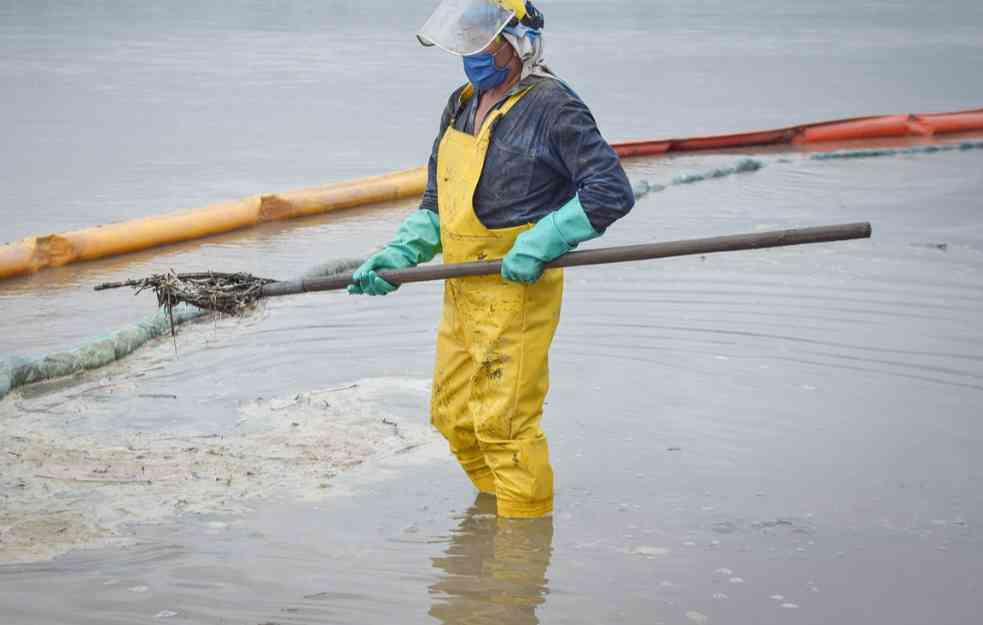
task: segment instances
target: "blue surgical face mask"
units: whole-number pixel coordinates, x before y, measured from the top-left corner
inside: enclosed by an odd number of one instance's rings
[[[494,53],[482,52],[472,55],[463,57],[464,69],[468,79],[478,90],[485,91],[501,85],[507,78],[509,74],[508,66],[501,68],[496,66]]]

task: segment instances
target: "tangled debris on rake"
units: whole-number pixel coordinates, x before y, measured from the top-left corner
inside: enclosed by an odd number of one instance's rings
[[[170,273],[153,275],[147,278],[97,285],[96,290],[130,287],[136,289],[136,294],[148,289],[153,290],[162,309],[166,310],[173,320],[173,307],[182,302],[204,309],[231,315],[241,315],[253,306],[262,296],[262,287],[276,280],[257,277],[247,273],[223,273],[211,272],[178,274],[172,271]]]

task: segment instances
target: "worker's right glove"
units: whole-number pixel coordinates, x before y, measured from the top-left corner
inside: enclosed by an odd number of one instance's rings
[[[538,221],[533,228],[519,235],[508,254],[503,258],[501,274],[503,278],[510,281],[529,284],[537,281],[543,273],[545,265],[574,249],[579,243],[599,237],[602,234],[595,231],[577,196],[559,209],[547,215]]]
[[[353,274],[352,283],[348,288],[349,294],[386,295],[396,290],[398,286],[390,283],[380,277],[375,270],[408,268],[430,261],[441,249],[439,217],[432,211],[425,209],[415,211],[402,222],[394,239],[381,250],[367,259]]]

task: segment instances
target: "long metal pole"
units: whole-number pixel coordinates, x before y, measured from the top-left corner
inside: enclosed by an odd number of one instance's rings
[[[693,255],[702,255],[721,252],[760,249],[817,243],[869,238],[872,231],[871,224],[865,222],[819,227],[795,229],[659,243],[604,248],[572,252],[547,265],[551,268],[606,264]],[[425,266],[401,270],[384,270],[378,272],[379,276],[392,284],[399,285],[417,282],[437,281],[464,277],[499,274],[501,270],[501,261],[476,262]],[[278,282],[265,285],[262,290],[262,297],[268,297],[320,291],[341,290],[353,283],[351,274],[341,276]]]

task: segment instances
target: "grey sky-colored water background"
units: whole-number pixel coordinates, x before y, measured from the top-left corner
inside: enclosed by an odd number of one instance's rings
[[[594,246],[868,220],[876,230],[872,241],[571,270],[552,362],[553,385],[544,422],[557,476],[557,513],[548,523],[509,523],[490,516],[427,423],[427,390],[441,293],[438,285],[409,286],[382,301],[327,294],[274,300],[243,320],[213,319],[195,323],[103,370],[16,391],[0,404],[0,622],[13,624],[202,623],[816,623],[953,624],[979,621],[983,567],[983,427],[983,149],[931,153],[914,150],[874,158],[816,160],[806,151],[777,150],[628,161],[625,167],[636,186],[662,185]],[[0,1],[0,242],[415,166],[425,162],[447,94],[464,79],[458,60],[414,42],[433,2],[16,2]],[[590,105],[609,141],[743,131],[858,115],[983,107],[983,4],[976,2],[657,2],[541,0],[547,20],[547,60]],[[254,229],[0,283],[0,354],[37,355],[74,346],[153,312],[152,296],[90,292],[93,284],[167,270],[239,270],[287,278],[333,258],[363,256],[388,238],[413,201]],[[671,184],[689,174],[731,168],[743,158],[757,159],[760,169],[690,184]]]

